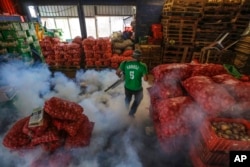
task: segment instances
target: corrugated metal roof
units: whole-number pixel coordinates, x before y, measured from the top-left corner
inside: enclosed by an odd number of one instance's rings
[[[41,17],[78,17],[77,7],[76,5],[72,6],[74,5],[67,5],[61,6],[63,5],[59,5],[55,6],[38,6],[39,12]]]
[[[95,15],[95,6],[93,5],[84,5],[83,8],[85,17],[94,17]]]
[[[115,5],[117,6],[103,5],[84,5],[83,8],[85,17],[94,17],[95,15],[108,16],[128,16],[133,15],[133,6],[121,6]],[[51,6],[38,6],[39,12],[41,17],[78,17],[77,5],[53,5]]]
[[[133,15],[133,10],[132,6],[119,6],[115,5],[117,6],[96,6],[96,15],[104,15],[119,16],[124,16]]]

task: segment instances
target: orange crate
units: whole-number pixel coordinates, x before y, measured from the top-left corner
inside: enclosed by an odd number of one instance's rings
[[[196,151],[195,146],[192,145],[190,149],[189,154],[191,161],[193,165],[193,167],[226,167],[222,165],[211,165],[207,164],[201,160],[201,158],[199,156],[198,152]]]
[[[224,151],[217,151],[211,152],[208,148],[204,142],[205,141],[200,140],[199,141],[196,146],[196,150],[201,160],[207,164],[212,165],[224,165],[228,166],[229,164],[229,153]]]
[[[237,123],[243,124],[248,132],[250,131],[250,122],[244,119],[240,119],[220,118],[211,118],[206,121],[204,121],[199,130],[201,134],[201,138],[207,146],[210,151],[228,151],[235,150],[233,151],[242,150],[250,150],[250,141],[243,141],[227,139],[223,138],[218,136],[212,128],[211,122],[215,121],[218,122]]]

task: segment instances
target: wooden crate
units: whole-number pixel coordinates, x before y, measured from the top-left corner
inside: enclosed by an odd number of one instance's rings
[[[164,50],[162,58],[162,62],[165,63],[183,63],[190,62],[192,53],[192,48],[194,47],[182,46],[172,46],[166,45],[164,49]]]

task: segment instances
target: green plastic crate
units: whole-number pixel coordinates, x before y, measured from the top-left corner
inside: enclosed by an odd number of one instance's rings
[[[31,45],[35,48],[41,48],[40,45],[39,41],[34,41]]]
[[[32,37],[32,36],[28,37],[27,36],[26,40],[28,44],[32,44],[34,41]]]
[[[4,40],[15,40],[17,38],[16,31],[12,30],[3,30],[2,33]]]
[[[33,37],[32,35],[33,41],[38,41],[38,39],[36,35],[34,35]]]
[[[7,47],[8,53],[12,53],[17,54],[19,53],[19,51],[17,47]]]
[[[17,41],[13,40],[11,41],[0,41],[0,46],[4,48],[11,47],[17,47],[18,43]]]
[[[25,31],[27,32],[27,36],[36,36],[36,31],[33,29]]]
[[[27,43],[25,39],[17,39],[18,47],[19,48],[25,48],[29,47],[28,41]]]
[[[22,22],[21,24],[20,22],[21,28],[23,31],[29,30],[29,24],[26,22]]]
[[[22,30],[21,26],[19,22],[12,22],[13,28],[13,30],[18,31]]]
[[[26,31],[16,31],[16,34],[17,38],[27,38],[27,36]]]
[[[28,25],[29,23],[29,29],[31,30],[35,30],[35,27],[33,22],[29,22]]]
[[[28,47],[24,47],[18,48],[19,52],[19,53],[23,54],[26,53],[30,53],[31,51],[31,49],[29,45]]]
[[[7,22],[0,22],[0,30],[13,30],[13,25],[11,23]]]

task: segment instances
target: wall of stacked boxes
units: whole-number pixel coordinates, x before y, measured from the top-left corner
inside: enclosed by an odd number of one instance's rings
[[[32,56],[32,48],[36,50],[40,55],[40,57],[43,61],[43,57],[42,52],[36,32],[34,23],[22,22],[0,22],[0,55],[4,55],[9,59],[15,59],[22,60],[24,63],[31,64],[35,61],[34,60]]]

